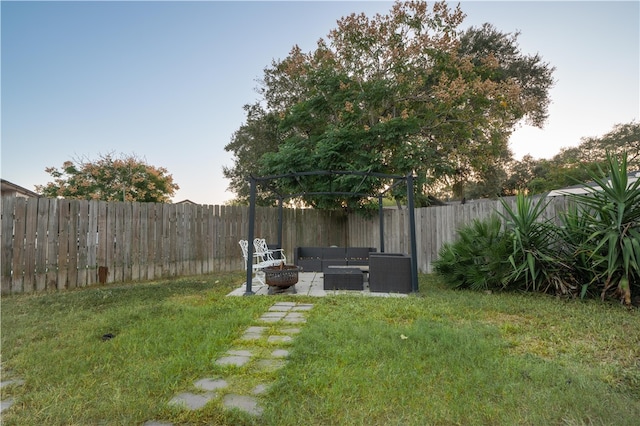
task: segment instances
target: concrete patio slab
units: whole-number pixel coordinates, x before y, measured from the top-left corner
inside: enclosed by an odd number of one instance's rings
[[[323,273],[319,272],[299,272],[299,282],[295,285],[296,293],[286,293],[296,296],[305,296],[320,297],[340,295],[355,295],[385,297],[408,297],[408,294],[400,293],[389,293],[373,292],[369,291],[368,282],[364,281],[364,290],[324,290]],[[269,286],[253,282],[252,287],[252,291],[254,295],[268,295]],[[242,296],[246,294],[246,286],[244,282],[240,287],[229,293],[228,296]],[[291,310],[305,310],[304,308],[296,307]]]

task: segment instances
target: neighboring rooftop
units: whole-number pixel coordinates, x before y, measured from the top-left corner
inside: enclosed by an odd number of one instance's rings
[[[1,196],[10,195],[14,195],[18,197],[22,197],[29,198],[33,197],[36,198],[41,196],[37,193],[23,187],[8,181],[4,179],[1,179]]]
[[[579,184],[567,187],[560,189],[550,191],[546,196],[561,196],[566,195],[587,194],[596,190],[600,189],[600,187],[597,183],[593,182],[589,182],[584,184]],[[630,185],[634,182],[640,178],[640,171],[634,171],[627,174],[628,178],[628,185]]]

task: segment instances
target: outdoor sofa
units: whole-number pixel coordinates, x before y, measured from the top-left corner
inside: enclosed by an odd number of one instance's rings
[[[369,265],[369,256],[371,252],[376,252],[376,248],[366,247],[294,247],[294,264],[302,268],[303,272],[322,272],[330,266],[365,266]]]

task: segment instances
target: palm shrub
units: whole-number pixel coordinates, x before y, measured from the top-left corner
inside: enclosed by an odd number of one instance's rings
[[[516,205],[514,210],[505,200],[501,201],[504,211],[499,213],[504,221],[506,232],[511,242],[511,251],[507,258],[511,268],[504,278],[503,283],[505,288],[520,289],[528,291],[549,292],[554,291],[558,293],[567,294],[575,290],[571,273],[567,273],[570,266],[564,263],[562,257],[558,255],[559,242],[558,237],[558,228],[550,219],[544,219],[543,214],[548,203],[543,197],[536,200],[519,193],[516,197]]]
[[[574,199],[579,203],[580,214],[583,219],[587,235],[580,247],[580,251],[587,254],[591,264],[592,278],[588,283],[598,285],[603,300],[611,289],[618,294],[626,305],[631,305],[632,294],[640,294],[640,179],[629,184],[627,169],[627,156],[625,152],[620,161],[608,153],[606,164],[608,169],[606,174],[600,167],[598,173],[591,172],[590,176],[599,187],[584,195],[573,195]]]
[[[493,215],[485,220],[475,219],[469,224],[462,226],[457,232],[458,239],[451,243],[445,243],[439,251],[439,257],[434,263],[434,270],[446,278],[446,283],[455,288],[468,288],[476,290],[498,289],[502,287],[502,282],[507,266],[506,260],[509,253],[509,241],[503,231],[501,221],[497,215]]]

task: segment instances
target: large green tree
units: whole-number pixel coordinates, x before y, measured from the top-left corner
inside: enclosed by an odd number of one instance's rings
[[[261,157],[268,152],[277,151],[280,139],[278,128],[280,120],[274,113],[267,112],[260,104],[256,103],[251,105],[245,105],[246,121],[234,134],[231,141],[224,149],[234,152],[235,160],[233,167],[223,167],[223,174],[230,182],[229,188],[235,192],[237,200],[241,202],[249,198],[249,188],[247,184],[247,178],[251,175],[257,175],[257,170]],[[269,193],[264,195],[268,197]]]
[[[356,14],[341,18],[325,39],[318,40],[316,49],[306,54],[296,45],[287,57],[266,68],[260,89],[264,109],[258,121],[252,115],[226,148],[236,156],[236,166],[225,170],[225,175],[232,178],[231,188],[240,196],[246,194],[246,183],[234,179],[240,172],[250,170],[257,174],[274,174],[322,169],[366,171],[395,174],[416,173],[418,202],[426,202],[430,190],[451,191],[460,196],[467,181],[484,181],[500,175],[499,170],[511,157],[507,141],[517,122],[526,119],[540,127],[546,117],[553,69],[539,57],[523,55],[517,47],[517,34],[504,34],[489,25],[464,31],[459,30],[465,16],[459,7],[451,9],[444,1],[430,7],[423,1],[396,2],[389,13],[372,17]],[[373,192],[385,188],[390,182],[344,175],[334,179],[312,176],[277,182],[282,192],[343,191]],[[360,206],[364,202],[361,196],[302,197],[306,203],[317,207]],[[259,152],[260,156],[248,155],[249,150]],[[403,197],[401,190],[393,195]]]
[[[55,198],[59,197],[63,198],[114,201],[169,202],[171,197],[179,187],[165,168],[152,166],[134,155],[121,155],[117,157],[110,153],[99,156],[97,160],[79,159],[64,162],[61,169],[50,167],[44,169],[55,179],[45,185],[37,185],[35,189],[45,196]]]
[[[541,159],[537,160],[525,155],[521,161],[514,161],[509,168],[509,177],[504,183],[503,193],[510,195],[520,191],[537,194],[593,180],[591,176],[607,163],[608,154],[617,158],[627,155],[627,164],[630,171],[640,170],[640,123],[633,121],[629,123],[613,125],[613,129],[601,136],[583,137],[577,146],[564,148],[557,154],[550,159]]]

